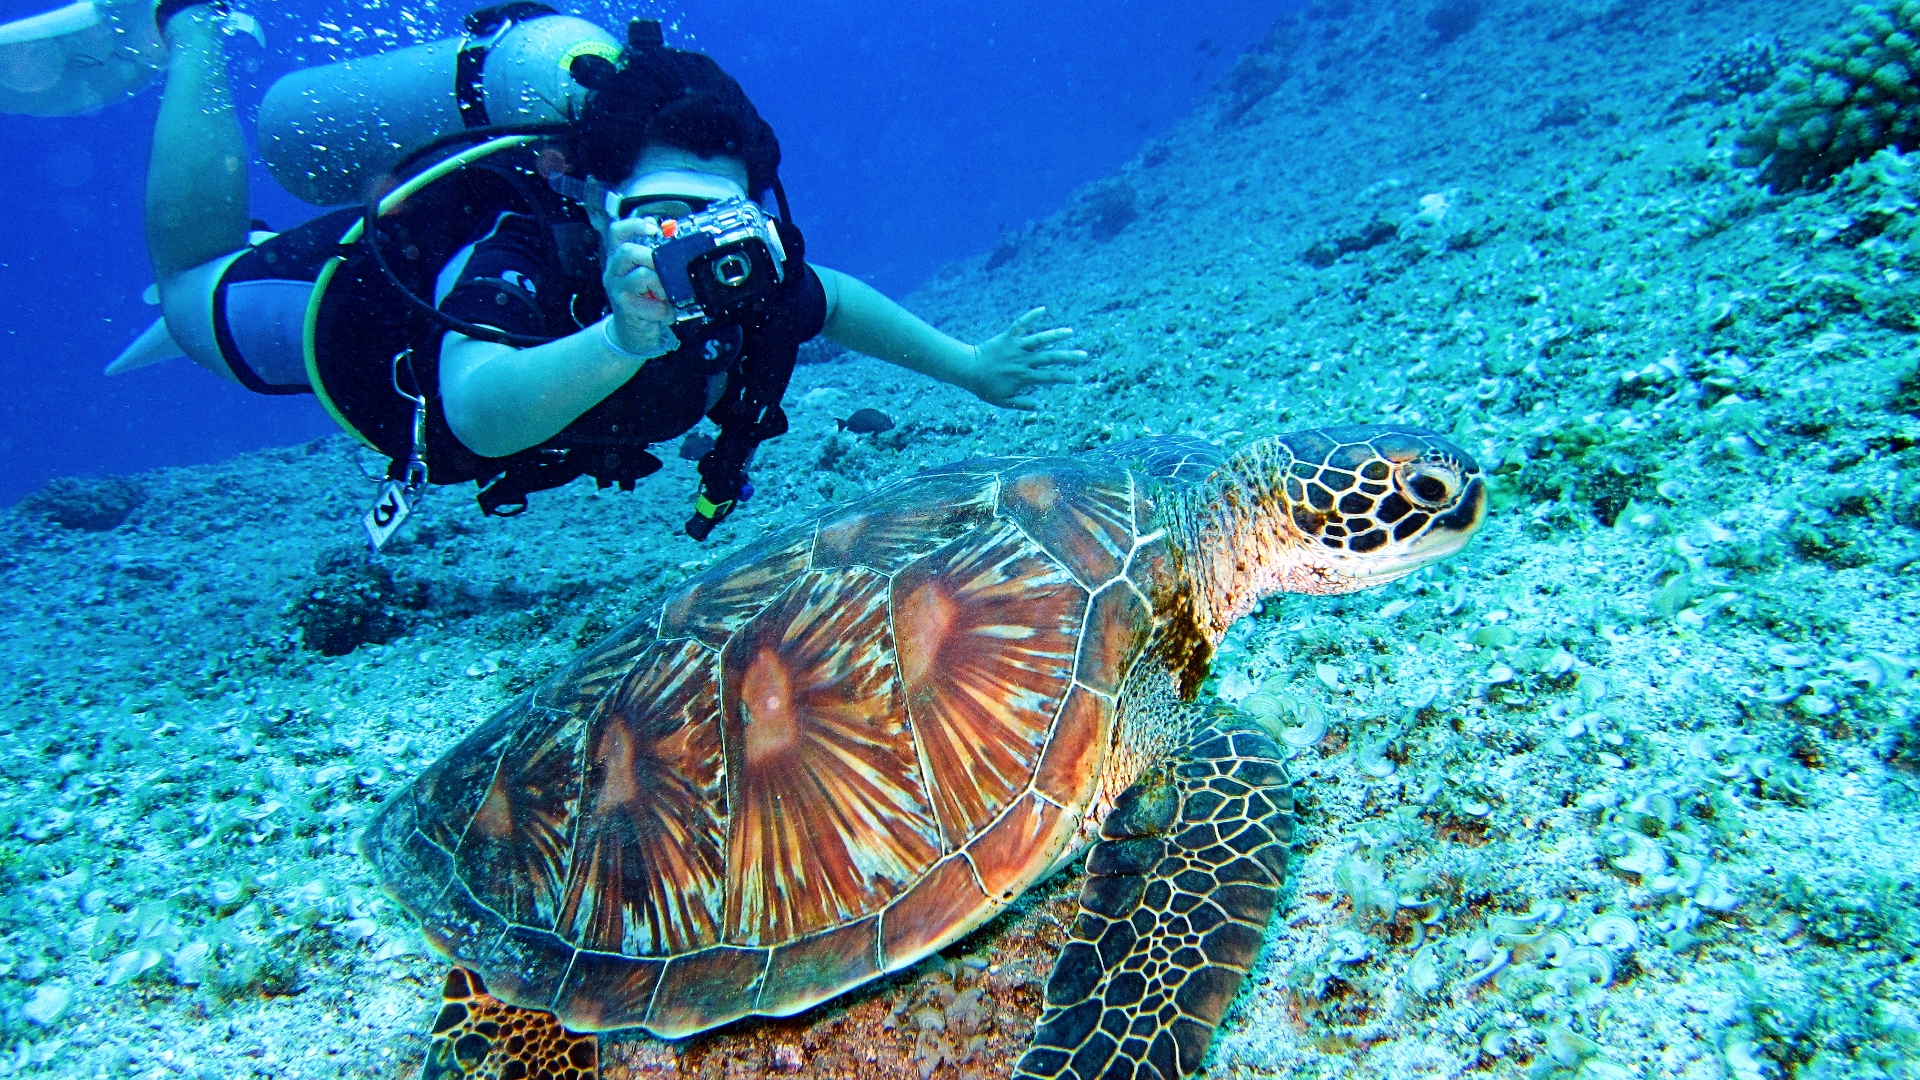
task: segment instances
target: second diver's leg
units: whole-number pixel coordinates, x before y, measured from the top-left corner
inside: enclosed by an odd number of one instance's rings
[[[250,222],[247,181],[247,152],[228,84],[222,16],[206,3],[173,14],[162,31],[169,50],[167,78],[155,130],[145,201],[147,240],[156,280],[162,290],[182,272],[247,247]]]

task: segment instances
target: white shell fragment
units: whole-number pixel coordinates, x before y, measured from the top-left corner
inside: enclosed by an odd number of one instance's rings
[[[1220,678],[1218,689],[1219,696],[1228,701],[1238,703],[1243,701],[1254,693],[1256,688],[1247,674],[1237,669],[1229,671]]]
[[[1572,973],[1586,976],[1592,985],[1603,988],[1612,984],[1615,974],[1615,967],[1609,954],[1603,949],[1592,946],[1582,946],[1572,950],[1565,959],[1565,968]]]
[[[1565,905],[1556,901],[1540,902],[1536,900],[1523,915],[1499,915],[1488,920],[1489,931],[1497,935],[1507,935],[1522,934],[1535,927],[1546,927],[1555,925],[1565,913]]]
[[[1630,917],[1616,913],[1605,913],[1596,916],[1585,925],[1583,935],[1585,942],[1616,952],[1630,951],[1640,942],[1640,934],[1636,922]]]
[[[1740,1034],[1736,1034],[1728,1038],[1723,1048],[1723,1053],[1730,1069],[1739,1080],[1744,1080],[1748,1077],[1761,1077],[1766,1075],[1762,1062],[1755,1054],[1752,1039]]]
[[[1441,981],[1439,969],[1438,942],[1429,942],[1416,951],[1409,965],[1406,977],[1408,987],[1420,996],[1429,995],[1439,988]]]
[[[1364,960],[1371,955],[1372,950],[1365,937],[1354,930],[1344,930],[1333,933],[1329,940],[1329,959],[1337,963],[1356,963]]]
[[[1839,707],[1838,703],[1830,696],[1818,693],[1806,693],[1794,702],[1795,708],[1809,716],[1822,717],[1833,714]]]
[[[1618,793],[1612,790],[1603,788],[1582,793],[1576,800],[1576,805],[1581,809],[1590,811],[1601,810],[1614,805],[1619,801]]]
[[[1573,1067],[1600,1052],[1598,1044],[1572,1031],[1563,1024],[1554,1024],[1547,1029],[1545,1043],[1549,1055],[1562,1066]]]
[[[158,950],[146,947],[126,951],[117,956],[109,963],[107,971],[107,981],[109,985],[119,985],[133,979],[159,965],[164,958]]]
[[[1769,662],[1781,668],[1803,668],[1813,663],[1813,657],[1801,651],[1797,645],[1781,643],[1768,647],[1766,654]]]
[[[1704,909],[1718,913],[1730,912],[1739,905],[1741,899],[1723,883],[1717,880],[1708,880],[1699,886],[1693,894],[1694,903]]]
[[[1327,734],[1327,724],[1324,714],[1318,709],[1309,706],[1300,710],[1302,723],[1301,727],[1283,728],[1280,733],[1281,740],[1289,746],[1299,749],[1306,749],[1317,745]]]
[[[206,941],[195,940],[183,946],[170,957],[170,972],[175,981],[185,986],[196,986],[204,982],[206,968],[211,956],[211,948]]]
[[[1572,940],[1558,930],[1534,935],[1522,941],[1515,942],[1512,955],[1515,962],[1544,963],[1560,967],[1574,948]]]
[[[1491,957],[1483,968],[1468,977],[1465,981],[1466,985],[1471,986],[1491,978],[1507,967],[1511,959],[1511,950],[1505,947],[1501,947],[1494,950]]]
[[[1381,739],[1367,744],[1361,749],[1358,760],[1362,771],[1368,775],[1378,779],[1385,779],[1393,776],[1397,768],[1396,763],[1384,755],[1389,745],[1389,740]]]
[[[1658,843],[1640,834],[1621,830],[1607,835],[1602,845],[1612,853],[1609,863],[1616,868],[1648,879],[1666,870],[1670,864],[1668,856]]]
[[[377,922],[371,918],[356,918],[342,924],[335,930],[343,939],[356,942],[365,940],[373,936],[377,932],[378,926]]]
[[[1635,813],[1647,816],[1659,821],[1664,828],[1671,828],[1678,816],[1678,806],[1671,796],[1657,792],[1640,795],[1630,802],[1627,809]]]
[[[53,1024],[64,1014],[71,1004],[73,996],[71,990],[63,986],[48,985],[37,988],[33,996],[21,1008],[22,1014],[33,1023],[44,1026]]]

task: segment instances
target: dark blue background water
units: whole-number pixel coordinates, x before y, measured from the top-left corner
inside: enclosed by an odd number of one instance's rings
[[[669,43],[706,50],[739,79],[783,140],[785,181],[812,260],[859,276],[899,297],[942,264],[992,246],[999,231],[1058,210],[1073,189],[1108,172],[1185,113],[1291,0],[1172,4],[1127,0],[983,0],[947,4],[718,0],[693,7],[629,7],[593,0],[568,9],[616,28],[633,13],[667,20]],[[93,115],[64,120],[0,116],[0,459],[0,505],[11,503],[52,476],[115,473],[215,460],[246,449],[302,441],[334,430],[311,398],[260,398],[177,359],[108,380],[100,370],[158,314],[140,299],[150,280],[142,238],[141,195],[158,89]],[[374,49],[352,31],[401,27],[398,5],[276,1],[249,5],[267,32],[269,50],[238,40],[232,48],[237,93],[248,120],[266,87],[284,71]],[[314,214],[254,169],[254,213],[281,228]],[[453,32],[466,4],[412,5],[434,31]],[[0,0],[0,21],[33,14],[55,4]]]

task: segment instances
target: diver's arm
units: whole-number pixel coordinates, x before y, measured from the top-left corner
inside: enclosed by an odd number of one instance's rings
[[[823,336],[842,346],[972,391],[967,379],[972,369],[976,348],[945,335],[870,286],[850,276],[813,263],[828,301]]]
[[[545,344],[521,349],[451,333],[444,336],[439,367],[441,398],[449,429],[471,451],[486,457],[502,457],[547,441],[634,376],[645,361],[672,351],[680,344],[671,329],[673,317],[652,264],[651,252],[639,239],[658,228],[650,219],[628,219],[608,225],[608,254],[602,279],[613,314],[603,322]]]
[[[1029,334],[1028,329],[1046,310],[1038,307],[1024,314],[1006,331],[975,347],[943,334],[864,282],[812,263],[828,299],[824,336],[837,344],[960,387],[997,406],[1020,409],[1037,409],[1037,402],[1023,393],[1035,385],[1069,383],[1074,378],[1053,368],[1083,362],[1088,354],[1079,350],[1048,348],[1073,334],[1071,328],[1057,328]]]
[[[521,349],[448,332],[443,339],[439,368],[441,397],[448,426],[456,437],[474,453],[487,457],[501,457],[544,443],[633,377],[646,358],[639,354],[623,354],[610,347],[599,323],[586,329],[542,345]],[[672,349],[663,341],[659,353]]]

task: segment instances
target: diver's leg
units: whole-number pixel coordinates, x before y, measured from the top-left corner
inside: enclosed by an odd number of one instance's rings
[[[222,14],[208,3],[161,15],[168,49],[168,72],[155,132],[146,193],[146,229],[150,256],[168,332],[195,364],[238,382],[220,348],[213,322],[213,295],[226,268],[247,246],[250,223],[246,169],[247,153],[227,81]]]
[[[173,14],[163,29],[169,52],[167,77],[155,131],[146,192],[146,233],[156,281],[164,291],[169,281],[184,271],[246,247],[250,222],[247,185],[247,152],[228,84],[222,15],[203,3]]]

